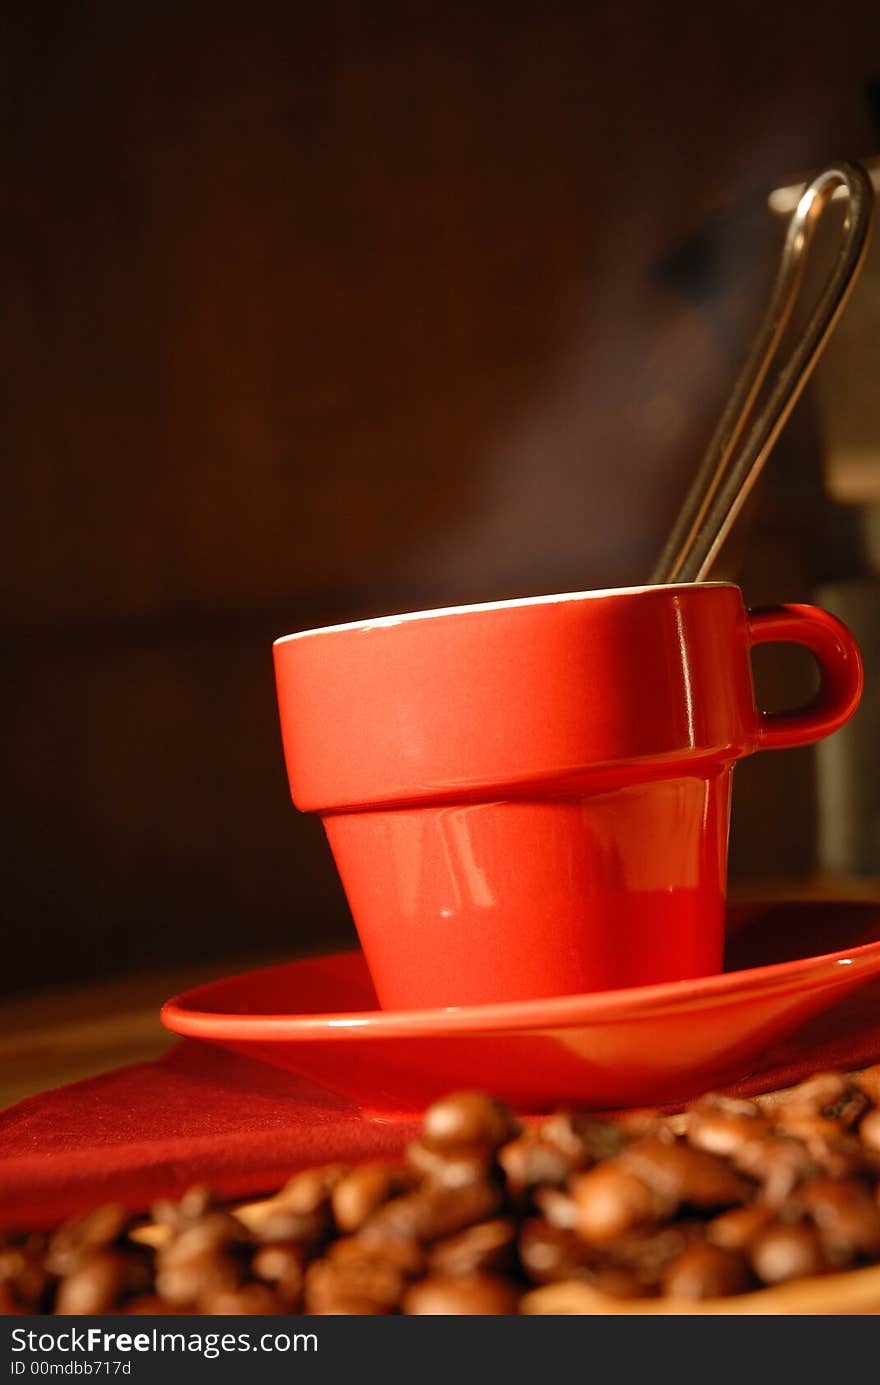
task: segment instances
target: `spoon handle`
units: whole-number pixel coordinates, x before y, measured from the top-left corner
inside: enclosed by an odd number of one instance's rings
[[[826,168],[804,189],[789,225],[768,310],[651,579],[652,583],[697,582],[704,580],[828,340],[861,267],[868,242],[874,199],[870,177],[860,165],[841,161]],[[816,307],[786,361],[778,367],[776,380],[754,420],[750,415],[787,326],[803,282],[807,253],[823,213],[838,187],[844,188],[848,205],[837,256]]]

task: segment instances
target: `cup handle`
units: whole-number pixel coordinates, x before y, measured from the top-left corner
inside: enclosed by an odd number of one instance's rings
[[[785,604],[748,612],[749,639],[751,647],[769,643],[789,643],[803,645],[813,654],[819,667],[821,682],[817,696],[805,707],[789,712],[759,714],[759,732],[758,749],[773,749],[809,744],[834,732],[848,720],[858,706],[863,686],[863,667],[860,653],[854,638],[845,625],[832,615],[816,607],[800,604]]]

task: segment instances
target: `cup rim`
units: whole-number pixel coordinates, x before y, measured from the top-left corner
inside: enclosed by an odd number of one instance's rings
[[[443,617],[485,612],[565,603],[621,596],[633,596],[659,591],[670,592],[700,589],[738,589],[737,584],[729,581],[710,581],[706,582],[661,583],[544,595],[426,609],[351,621],[298,631],[276,638],[273,642],[274,648],[310,637],[350,632],[364,632]]]

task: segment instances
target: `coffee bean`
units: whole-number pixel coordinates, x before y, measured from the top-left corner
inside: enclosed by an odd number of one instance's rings
[[[798,1278],[823,1274],[828,1270],[829,1264],[816,1229],[805,1224],[775,1224],[759,1233],[752,1244],[750,1254],[752,1269],[764,1284],[775,1284]]]
[[[769,1132],[769,1122],[763,1118],[755,1104],[712,1094],[703,1098],[689,1109],[687,1121],[687,1140],[694,1147],[718,1156],[729,1156],[748,1142],[764,1138]]]
[[[859,1127],[859,1137],[866,1149],[873,1154],[880,1154],[880,1109],[872,1109],[862,1120]]]
[[[71,1219],[62,1224],[50,1239],[45,1259],[45,1267],[53,1274],[62,1276],[72,1272],[82,1260],[89,1258],[95,1251],[115,1244],[123,1235],[130,1220],[130,1214],[121,1204],[112,1203],[99,1206],[89,1213]]]
[[[405,1278],[398,1267],[380,1258],[343,1261],[325,1259],[313,1262],[305,1273],[304,1300],[307,1313],[324,1312],[330,1304],[346,1299],[367,1301],[389,1311],[399,1304],[404,1288]]]
[[[224,1289],[237,1287],[245,1276],[250,1237],[241,1222],[230,1214],[215,1209],[188,1225],[173,1239],[158,1249],[157,1258],[156,1287],[161,1297],[173,1305],[185,1307],[192,1306],[207,1296]]]
[[[28,1308],[22,1305],[14,1295],[11,1286],[7,1283],[0,1282],[0,1316],[20,1315],[29,1312]]]
[[[503,1146],[498,1153],[498,1161],[503,1171],[510,1190],[515,1196],[537,1185],[562,1185],[571,1173],[571,1166],[568,1159],[555,1143],[544,1140],[539,1133],[530,1131],[517,1137]]]
[[[847,1079],[839,1072],[832,1070],[815,1073],[791,1089],[785,1099],[778,1104],[777,1111],[787,1104],[798,1104],[810,1107],[818,1111],[833,1105],[842,1099],[847,1093],[849,1086]]]
[[[414,1278],[423,1273],[426,1265],[426,1252],[418,1242],[391,1235],[384,1237],[375,1235],[371,1238],[359,1234],[332,1241],[325,1250],[326,1258],[334,1262],[345,1263],[353,1261],[380,1260],[394,1266],[405,1278]]]
[[[297,1173],[277,1195],[242,1210],[242,1220],[216,1202],[206,1187],[194,1186],[177,1202],[163,1198],[153,1207],[153,1228],[132,1225],[125,1209],[109,1204],[66,1222],[52,1234],[0,1238],[0,1312],[64,1313],[357,1314],[515,1314],[522,1285],[577,1280],[616,1297],[711,1300],[852,1265],[880,1263],[880,1100],[880,1065],[855,1080],[838,1073],[820,1073],[780,1103],[760,1109],[753,1103],[711,1093],[693,1104],[680,1123],[641,1111],[613,1123],[563,1111],[520,1129],[505,1106],[477,1092],[456,1093],[433,1106],[405,1164],[330,1165]]]
[[[868,1164],[868,1154],[856,1134],[844,1134],[830,1141],[826,1141],[816,1146],[808,1146],[819,1168],[832,1179],[844,1179],[857,1178],[865,1172]]]
[[[502,1195],[495,1186],[484,1183],[473,1183],[455,1190],[427,1185],[417,1191],[394,1198],[376,1211],[363,1225],[362,1234],[369,1239],[380,1239],[390,1234],[426,1242],[434,1241],[492,1216],[500,1206]]]
[[[867,1256],[880,1255],[880,1208],[867,1190],[861,1184],[825,1179],[816,1179],[800,1189],[799,1200],[812,1217],[821,1234],[827,1248],[853,1256],[862,1255]]]
[[[293,1176],[282,1188],[274,1200],[288,1213],[308,1216],[328,1207],[334,1189],[338,1183],[348,1172],[348,1167],[341,1164],[332,1164],[313,1169],[306,1169]]]
[[[255,1232],[256,1238],[263,1244],[296,1242],[306,1247],[315,1247],[325,1239],[332,1229],[332,1224],[329,1208],[326,1206],[307,1213],[286,1210],[282,1207],[275,1208],[271,1215],[260,1220]]]
[[[855,1083],[874,1106],[880,1106],[880,1064],[865,1069],[855,1077]]]
[[[494,1151],[518,1133],[519,1125],[506,1105],[477,1091],[465,1091],[452,1094],[436,1102],[426,1110],[423,1122],[423,1137],[434,1146],[484,1145]]]
[[[647,1138],[631,1145],[619,1157],[619,1163],[671,1203],[703,1208],[723,1207],[745,1201],[749,1189],[723,1159],[682,1142],[671,1144],[655,1138]]]
[[[357,1231],[380,1206],[397,1193],[413,1186],[414,1178],[405,1170],[389,1164],[374,1163],[361,1166],[344,1175],[333,1187],[330,1198],[332,1211],[336,1224],[340,1231],[348,1233]]]
[[[748,1119],[765,1120],[758,1102],[749,1099],[739,1098],[713,1091],[705,1094],[690,1104],[687,1110],[688,1124],[691,1116],[697,1113],[702,1114],[713,1113]]]
[[[505,1280],[487,1273],[469,1276],[444,1277],[439,1275],[427,1278],[410,1287],[403,1299],[403,1312],[408,1315],[513,1315],[517,1313],[519,1296],[515,1287]]]
[[[11,1299],[24,1310],[39,1312],[48,1292],[50,1281],[49,1276],[42,1265],[40,1253],[21,1245],[0,1249],[0,1285],[6,1289]]]
[[[592,1244],[603,1245],[639,1225],[662,1220],[674,1214],[678,1204],[676,1198],[648,1183],[621,1163],[619,1159],[601,1164],[576,1177],[572,1185],[573,1196],[577,1209],[577,1230],[583,1239]]]
[[[154,1222],[166,1226],[175,1232],[187,1225],[202,1218],[208,1211],[218,1206],[210,1190],[205,1185],[195,1185],[184,1193],[179,1202],[168,1199],[160,1199],[152,1205],[151,1214]]]
[[[195,1309],[174,1306],[154,1294],[145,1294],[129,1300],[120,1308],[120,1312],[127,1315],[189,1315],[194,1313]]]
[[[801,1182],[815,1175],[820,1170],[815,1160],[802,1142],[787,1136],[775,1136],[761,1141],[747,1144],[736,1150],[732,1157],[735,1166],[761,1185],[760,1197],[767,1205],[777,1208],[784,1204]]]
[[[159,1261],[156,1276],[156,1288],[161,1298],[174,1307],[193,1307],[206,1297],[222,1289],[237,1288],[244,1277],[245,1267],[240,1260],[210,1247],[181,1261],[165,1264]]]
[[[546,1117],[540,1126],[540,1138],[545,1142],[556,1147],[565,1158],[571,1171],[580,1171],[599,1161],[614,1157],[622,1151],[629,1138],[619,1123],[599,1120],[588,1116],[567,1111],[561,1111]]]
[[[120,1249],[123,1256],[125,1267],[125,1285],[126,1295],[146,1293],[152,1286],[155,1272],[155,1255],[150,1247],[125,1242]]]
[[[76,1268],[62,1279],[58,1287],[54,1310],[58,1315],[94,1315],[106,1313],[117,1306],[126,1285],[126,1267],[123,1255],[117,1251],[107,1250],[97,1250],[79,1257]]]
[[[209,1187],[202,1184],[190,1186],[178,1202],[178,1213],[183,1220],[188,1222],[201,1218],[209,1211],[217,1207],[216,1198]]]
[[[635,1299],[651,1296],[652,1288],[645,1284],[634,1271],[616,1267],[603,1267],[589,1276],[589,1281],[596,1290],[612,1297],[624,1299]]]
[[[168,1229],[175,1233],[180,1228],[182,1220],[178,1212],[178,1203],[169,1198],[156,1199],[149,1211],[154,1224]]]
[[[558,1188],[542,1186],[534,1190],[533,1199],[536,1210],[552,1225],[560,1229],[571,1230],[576,1229],[578,1216],[576,1203],[568,1192]]]
[[[673,1298],[692,1300],[708,1299],[743,1293],[751,1286],[751,1277],[747,1263],[739,1253],[713,1245],[706,1244],[691,1246],[665,1268],[662,1279],[663,1294]]]
[[[792,1133],[821,1138],[832,1139],[839,1133],[844,1133],[856,1125],[868,1107],[869,1101],[864,1091],[840,1073],[831,1072],[816,1075],[792,1090],[789,1097],[774,1108],[774,1117],[777,1124]]]
[[[541,1284],[582,1277],[587,1268],[595,1263],[595,1253],[576,1232],[555,1227],[543,1218],[535,1217],[524,1222],[520,1231],[518,1245],[519,1257],[523,1270],[533,1283]]]
[[[798,1109],[811,1110],[828,1118],[851,1123],[851,1117],[861,1115],[867,1103],[863,1092],[846,1076],[834,1071],[814,1075],[794,1088],[787,1099],[773,1109],[777,1121],[784,1121],[787,1112]]]
[[[712,1244],[727,1250],[738,1251],[747,1249],[759,1233],[767,1227],[774,1215],[772,1208],[766,1204],[757,1203],[742,1207],[738,1207],[721,1214],[709,1223],[706,1230],[707,1238]]]
[[[177,1236],[160,1248],[158,1255],[162,1264],[167,1265],[183,1262],[193,1257],[225,1247],[247,1244],[250,1240],[249,1232],[236,1217],[224,1211],[213,1210],[183,1227]]]
[[[254,1254],[251,1265],[252,1273],[272,1287],[280,1300],[290,1309],[299,1303],[302,1292],[306,1259],[302,1246],[296,1243],[278,1243],[262,1245]]]
[[[326,1299],[320,1308],[315,1308],[310,1311],[316,1315],[340,1315],[351,1316],[388,1315],[393,1310],[375,1301],[349,1296],[340,1295]]]
[[[681,1256],[694,1244],[703,1244],[703,1231],[701,1223],[678,1221],[653,1228],[645,1228],[625,1233],[606,1249],[606,1255],[617,1264],[633,1269],[645,1284],[656,1284],[668,1265]]]
[[[435,1145],[425,1139],[412,1142],[407,1149],[407,1160],[415,1173],[439,1185],[452,1188],[460,1187],[470,1183],[482,1181],[489,1177],[493,1162],[493,1151],[486,1145],[473,1144],[467,1145]]]
[[[233,1289],[221,1289],[207,1293],[200,1302],[200,1312],[205,1315],[268,1315],[277,1314],[283,1311],[282,1303],[267,1285],[258,1283],[249,1283]]]
[[[784,1119],[777,1120],[778,1129],[787,1135],[799,1139],[812,1151],[820,1149],[826,1144],[840,1139],[845,1133],[843,1126],[837,1119],[827,1117],[809,1108],[799,1107],[787,1111]]]
[[[516,1227],[511,1218],[496,1218],[475,1225],[434,1243],[428,1258],[429,1273],[441,1276],[474,1274],[483,1271],[507,1272],[513,1270],[515,1259]]]
[[[669,1131],[667,1119],[660,1110],[641,1108],[636,1110],[622,1113],[615,1120],[614,1124],[625,1143],[649,1136],[674,1139]]]
[[[315,1249],[332,1233],[331,1195],[336,1185],[348,1172],[347,1166],[331,1165],[312,1170],[306,1170],[296,1175],[271,1199],[250,1209],[249,1224],[253,1237],[261,1243],[296,1241]]]

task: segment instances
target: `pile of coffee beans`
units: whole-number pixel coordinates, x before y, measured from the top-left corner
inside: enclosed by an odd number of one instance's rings
[[[503,1104],[476,1091],[451,1094],[428,1109],[421,1133],[402,1164],[331,1165],[298,1173],[273,1197],[234,1209],[217,1203],[204,1188],[193,1188],[178,1202],[160,1201],[146,1223],[109,1204],[45,1233],[0,1241],[0,1312],[240,1314],[516,1314],[528,1289],[565,1280],[580,1280],[617,1299],[707,1300],[880,1262],[880,1065],[851,1077],[832,1072],[814,1076],[771,1105],[707,1094],[674,1120],[643,1112],[613,1122],[564,1111],[522,1127]]]

